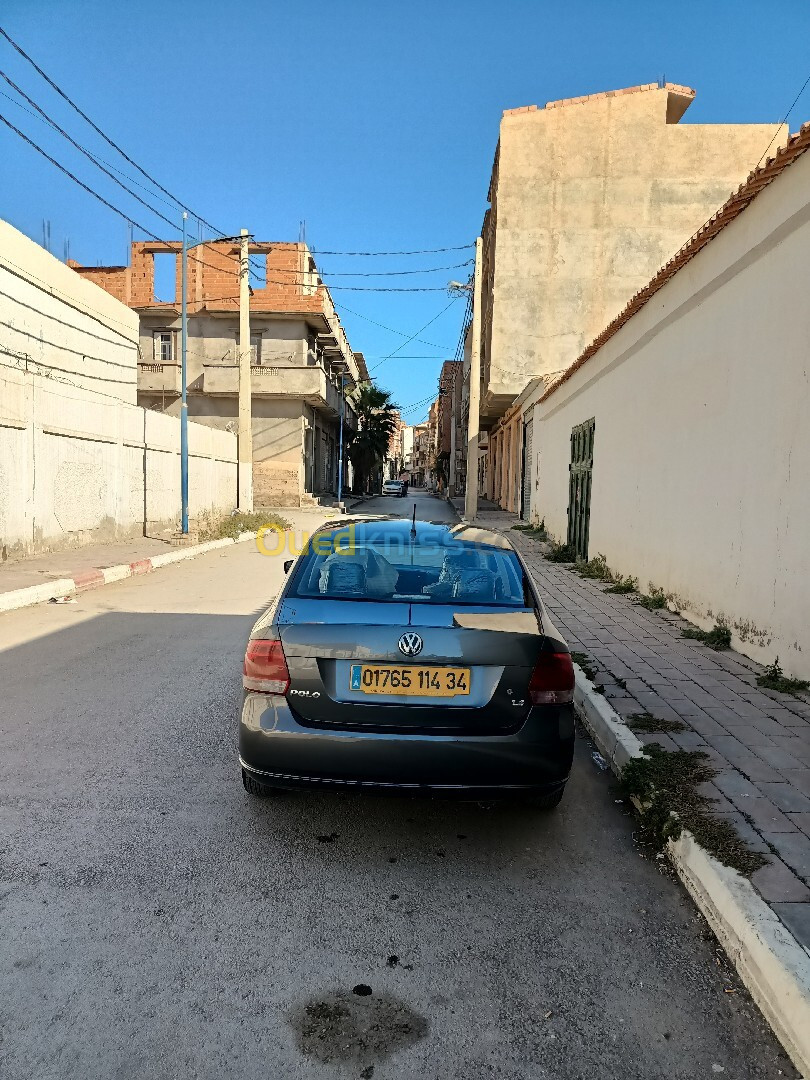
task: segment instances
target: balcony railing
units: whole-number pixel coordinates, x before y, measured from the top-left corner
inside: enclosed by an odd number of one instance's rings
[[[149,363],[138,363],[138,391],[147,392],[181,394],[181,370],[179,365],[174,363],[159,363],[155,362]]]
[[[278,366],[252,365],[251,370],[251,392],[253,396],[273,398],[293,398],[302,399],[312,406],[335,417],[339,416],[341,405],[341,391],[333,385],[320,365],[302,366]],[[236,364],[212,364],[203,366],[203,391],[208,394],[237,395],[239,390],[239,370]],[[347,402],[345,420],[348,427],[356,429],[357,421],[355,412]]]

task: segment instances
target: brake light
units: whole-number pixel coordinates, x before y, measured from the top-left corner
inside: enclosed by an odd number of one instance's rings
[[[572,660],[569,653],[541,653],[530,678],[528,693],[533,704],[557,704],[570,703],[573,699],[575,676]]]
[[[243,674],[243,687],[248,690],[265,693],[285,695],[289,687],[290,678],[281,640],[252,639],[248,643],[244,661]]]

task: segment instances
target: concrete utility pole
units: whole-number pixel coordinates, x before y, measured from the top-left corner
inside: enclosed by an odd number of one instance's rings
[[[465,519],[471,523],[476,517],[478,505],[478,471],[479,453],[478,449],[480,413],[481,337],[482,273],[482,237],[476,238],[476,246],[473,291],[473,311],[470,372],[466,486],[465,501]]]
[[[251,371],[249,258],[249,231],[242,228],[240,238],[239,304],[239,373],[238,396],[238,509],[243,512],[253,511],[253,487],[252,472],[253,462],[252,439],[252,404]]]

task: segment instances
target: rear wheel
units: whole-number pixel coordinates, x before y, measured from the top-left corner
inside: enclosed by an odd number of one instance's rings
[[[243,786],[246,792],[253,796],[260,797],[267,797],[275,794],[274,789],[262,783],[243,768],[242,771],[242,780]]]

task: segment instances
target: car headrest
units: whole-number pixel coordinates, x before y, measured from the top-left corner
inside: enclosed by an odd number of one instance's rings
[[[364,566],[359,562],[343,557],[328,561],[321,572],[319,586],[322,593],[326,595],[337,596],[366,596],[366,576]]]
[[[490,570],[478,568],[459,570],[454,580],[452,596],[456,599],[464,599],[465,601],[478,600],[482,602],[491,602],[495,600],[496,575]]]

